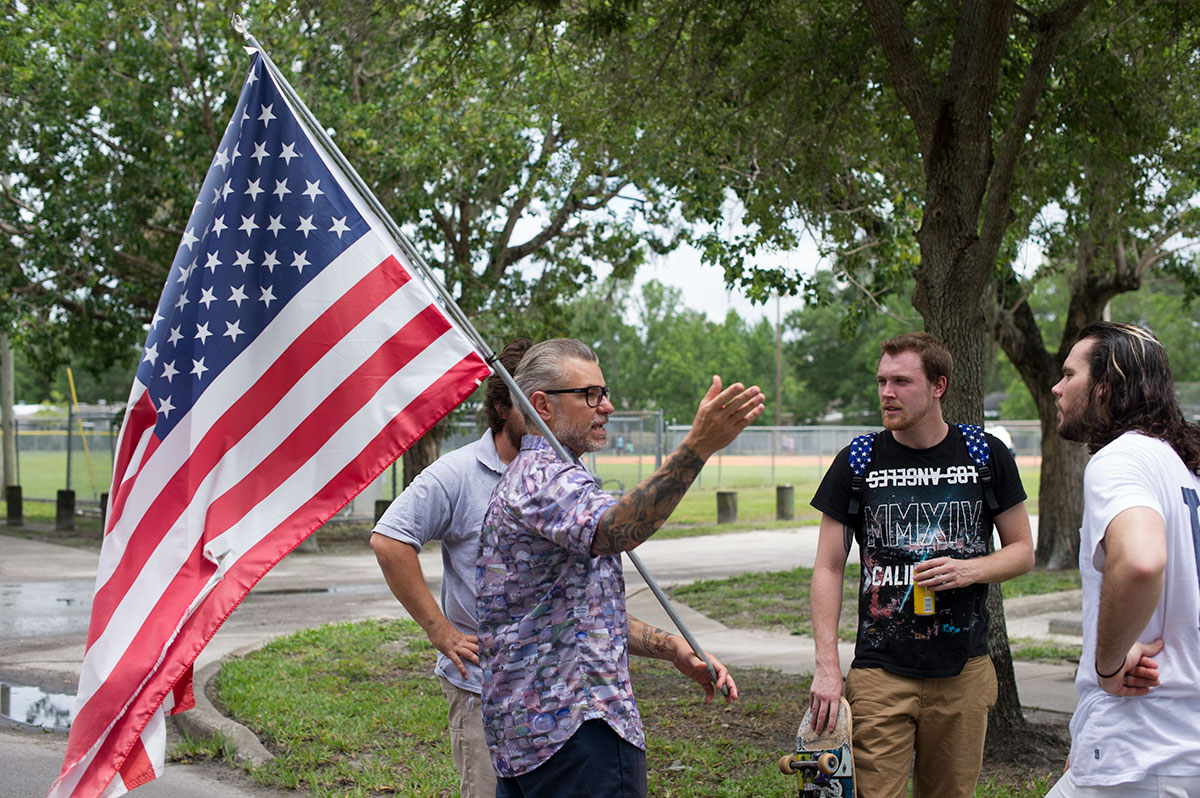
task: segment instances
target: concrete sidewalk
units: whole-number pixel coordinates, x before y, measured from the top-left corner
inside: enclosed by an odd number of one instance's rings
[[[292,553],[266,575],[212,639],[196,663],[197,708],[174,717],[194,735],[220,730],[236,743],[240,755],[257,764],[270,756],[250,732],[218,714],[202,696],[209,680],[225,657],[257,648],[277,636],[324,623],[406,615],[384,584],[374,557],[365,540],[361,553]],[[48,692],[73,694],[82,662],[98,553],[0,535],[0,683],[37,686]],[[778,571],[812,564],[816,549],[816,526],[789,530],[759,531],[649,541],[637,550],[649,573],[664,586],[754,571]],[[732,669],[760,666],[796,674],[814,669],[812,639],[776,632],[731,628],[678,604],[678,613],[700,644]],[[66,735],[0,725],[0,759],[7,777],[0,780],[0,798],[43,794],[60,768]],[[1075,592],[1005,602],[1010,636],[1078,643],[1078,636],[1051,633],[1050,628],[1073,630],[1079,619],[1079,594]],[[1015,664],[1022,704],[1027,708],[1067,713],[1074,710],[1073,665]],[[625,563],[629,611],[641,619],[670,630],[674,625],[632,565]],[[228,774],[195,795],[238,796],[283,795]],[[167,777],[140,789],[139,795],[189,796],[176,779],[195,779],[176,764],[167,768]],[[442,566],[439,549],[430,546],[419,557],[428,583],[438,596]],[[852,644],[842,645],[842,664],[847,668],[852,658]]]

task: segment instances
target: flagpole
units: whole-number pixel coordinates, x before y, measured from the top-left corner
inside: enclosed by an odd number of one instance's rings
[[[319,123],[295,90],[278,69],[259,42],[249,31],[249,21],[236,14],[231,21],[234,29],[243,36],[248,46],[258,52],[282,92],[295,107],[300,117],[361,195],[404,253],[421,273],[427,284],[433,287],[443,308],[453,319],[508,388],[514,401],[528,421],[530,420],[561,458],[569,463],[572,459],[546,425],[499,359],[427,264],[423,257],[399,227],[369,187]],[[714,685],[717,681],[716,671],[708,657],[680,617],[670,601],[635,551],[629,549],[626,554],[688,644],[705,665]],[[722,692],[727,697],[730,691],[723,685]]]

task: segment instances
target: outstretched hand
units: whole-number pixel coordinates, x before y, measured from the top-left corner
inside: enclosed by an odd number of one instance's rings
[[[1158,664],[1154,658],[1164,649],[1164,642],[1161,638],[1149,644],[1135,642],[1127,654],[1125,662],[1120,671],[1107,678],[1103,678],[1097,673],[1099,686],[1112,695],[1128,697],[1145,695],[1160,684]]]
[[[721,377],[714,375],[712,383],[700,403],[691,429],[683,442],[702,458],[706,459],[730,443],[765,410],[765,396],[757,385],[746,389],[742,383],[736,383],[722,390]]]

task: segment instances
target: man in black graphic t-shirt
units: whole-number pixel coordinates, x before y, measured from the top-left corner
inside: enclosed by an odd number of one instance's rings
[[[996,678],[987,651],[986,586],[1028,571],[1034,560],[1025,496],[1016,466],[1006,446],[989,435],[991,484],[996,510],[989,509],[981,476],[959,428],[944,421],[940,405],[953,369],[951,356],[934,336],[912,332],[883,342],[877,377],[884,431],[876,435],[856,503],[848,448],[841,452],[827,472],[811,504],[823,513],[811,595],[817,666],[810,694],[817,730],[831,722],[843,689],[853,709],[855,754],[860,794],[880,798],[905,795],[911,763],[915,798],[973,795],[981,763],[988,711],[996,698]],[[837,648],[837,625],[850,536],[859,542],[862,565],[855,656],[844,684]],[[993,525],[999,534],[1001,549],[987,554]]]

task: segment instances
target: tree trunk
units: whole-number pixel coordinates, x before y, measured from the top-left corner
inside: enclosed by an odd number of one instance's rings
[[[441,444],[449,424],[448,419],[444,418],[438,422],[423,436],[411,445],[403,454],[403,488],[407,488],[420,472],[435,461],[440,456]]]
[[[1083,511],[1082,474],[1089,458],[1086,449],[1082,444],[1066,441],[1057,434],[1055,417],[1041,419],[1042,435],[1042,460],[1040,477],[1036,566],[1054,569],[1068,569],[1078,567],[1079,533]]]
[[[14,356],[8,331],[0,329],[0,427],[3,431],[3,478],[5,487],[17,485],[14,400],[15,389]]]
[[[990,618],[988,641],[989,652],[996,671],[998,687],[996,704],[989,715],[988,736],[1022,730],[1026,725],[1019,697],[1004,612],[1001,588],[999,584],[990,584],[988,592],[987,605]]]

